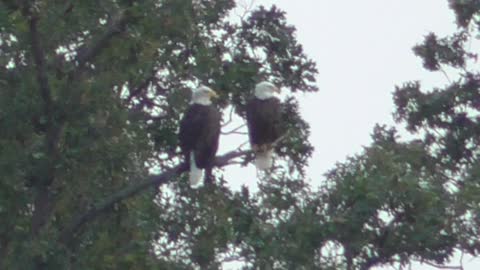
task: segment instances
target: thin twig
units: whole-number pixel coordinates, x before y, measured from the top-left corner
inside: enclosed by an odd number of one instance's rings
[[[221,132],[221,134],[225,135],[232,134],[249,134],[246,132],[238,132],[238,130],[239,130],[246,126],[246,124],[243,124],[239,126],[238,127],[233,129],[233,130],[225,132]]]
[[[236,15],[239,17],[240,21],[244,21],[245,17],[251,12],[253,7],[255,3],[255,0],[251,0],[249,4],[248,4],[244,2],[241,5],[243,9],[243,14],[241,14],[241,15],[237,13]]]
[[[224,135],[229,135],[233,134],[240,135],[248,135],[248,132],[232,131],[234,132],[222,133]]]
[[[463,270],[463,268],[464,262],[463,264],[464,254],[465,254],[463,250],[462,250],[460,258],[460,265],[462,270]]]
[[[432,267],[434,267],[438,269],[444,269],[459,270],[463,270],[463,266],[462,265],[458,266],[451,266],[441,265],[433,263],[427,261],[421,260],[420,263],[428,265]]]
[[[241,148],[249,143],[249,141],[245,141],[245,142],[239,145],[236,149],[237,151],[241,149]]]
[[[441,71],[448,81],[450,84],[452,82],[449,77],[448,75],[443,68],[443,67],[440,66],[439,70]]]
[[[141,83],[133,90],[130,93],[127,99],[126,104],[129,104],[133,98],[137,96],[141,93],[145,91],[145,89],[147,89],[156,78],[156,70],[154,69],[150,75]]]
[[[222,127],[224,127],[228,125],[233,121],[233,116],[234,108],[232,105],[229,113],[229,118],[226,122],[222,124]]]

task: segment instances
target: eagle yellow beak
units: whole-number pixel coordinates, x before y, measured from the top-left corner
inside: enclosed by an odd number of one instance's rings
[[[218,98],[218,94],[214,91],[212,90],[207,93],[209,93],[209,97],[212,98]]]
[[[277,87],[274,87],[273,91],[274,89],[274,93],[275,92],[279,94],[281,93],[281,89]]]

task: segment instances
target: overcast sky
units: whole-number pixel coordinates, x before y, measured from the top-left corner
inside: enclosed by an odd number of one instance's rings
[[[394,110],[392,95],[395,85],[400,85],[406,81],[419,80],[427,87],[442,86],[449,82],[444,75],[425,71],[419,58],[413,55],[411,47],[421,42],[424,36],[432,31],[442,37],[456,30],[454,14],[448,7],[447,0],[377,0],[355,1],[299,0],[256,0],[254,4],[269,6],[273,4],[287,12],[287,21],[296,27],[298,40],[304,47],[306,54],[317,63],[319,72],[317,79],[320,92],[311,94],[306,94],[300,97],[303,117],[310,123],[312,132],[311,141],[315,148],[315,153],[309,167],[308,175],[314,185],[323,179],[323,174],[338,162],[344,161],[347,156],[358,153],[371,142],[370,135],[376,123],[393,125],[392,114]],[[228,175],[237,181],[231,185],[238,187],[243,184],[255,185],[254,168],[229,169]],[[479,260],[464,259],[465,270],[480,270]],[[414,265],[412,269],[419,270],[436,269],[426,266]],[[454,259],[452,265],[458,264],[458,258]]]
[[[334,163],[345,159],[345,156],[359,152],[362,145],[367,145],[371,141],[370,136],[375,123],[393,124],[392,115],[393,109],[392,92],[395,86],[410,80],[421,80],[426,85],[442,85],[448,82],[443,74],[434,74],[423,70],[421,60],[412,53],[412,46],[422,41],[423,36],[432,31],[442,36],[455,30],[454,17],[447,5],[447,0],[409,0],[395,1],[377,0],[355,1],[291,0],[270,1],[266,0],[258,0],[255,2],[267,5],[274,3],[287,12],[288,21],[296,27],[299,42],[303,45],[308,56],[316,61],[319,70],[318,83],[320,91],[314,94],[308,94],[302,101],[303,115],[312,127],[312,141],[316,148],[315,157],[312,161],[310,171],[312,176],[332,168]]]

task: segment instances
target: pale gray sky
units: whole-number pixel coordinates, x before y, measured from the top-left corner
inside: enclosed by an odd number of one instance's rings
[[[296,27],[298,40],[304,47],[306,54],[317,62],[319,73],[318,79],[319,93],[306,94],[300,98],[303,117],[310,123],[312,132],[311,141],[315,147],[315,153],[309,167],[308,175],[313,185],[323,180],[323,173],[332,168],[336,162],[344,161],[347,156],[360,152],[362,148],[371,142],[370,135],[376,123],[394,124],[392,118],[393,107],[392,94],[395,86],[411,80],[420,80],[424,86],[441,86],[448,83],[447,77],[439,73],[431,73],[424,70],[419,58],[414,56],[411,47],[421,42],[423,37],[430,32],[434,32],[441,36],[451,33],[456,29],[453,12],[448,8],[447,0],[396,0],[337,1],[315,0],[255,0],[255,4],[269,6],[273,4],[287,12],[287,21]],[[237,187],[243,184],[255,185],[255,171],[250,165],[249,168],[231,168],[226,173],[229,179],[233,177],[232,186]],[[464,261],[465,270],[480,270],[480,260],[471,261],[468,257]],[[420,270],[436,269],[426,266],[414,265],[412,269]],[[452,265],[458,264],[458,258],[454,259]]]
[[[451,33],[455,29],[453,13],[447,8],[447,0],[405,0],[399,1],[373,0],[361,1],[283,0],[274,1],[258,0],[257,3],[268,4],[275,4],[287,12],[288,21],[296,26],[299,43],[304,45],[307,55],[315,60],[319,68],[318,84],[320,89],[318,93],[306,95],[302,101],[303,115],[312,126],[312,141],[316,147],[315,157],[311,164],[311,176],[331,168],[336,161],[344,160],[346,155],[350,155],[360,151],[362,145],[367,145],[371,141],[370,136],[375,123],[384,123],[393,124],[391,114],[393,110],[392,92],[395,86],[409,80],[421,80],[427,85],[444,85],[448,80],[441,74],[435,74],[424,71],[419,58],[414,56],[411,47],[422,41],[422,37],[432,30],[440,35]]]

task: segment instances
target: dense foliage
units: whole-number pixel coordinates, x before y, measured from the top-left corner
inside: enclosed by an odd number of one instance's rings
[[[250,97],[253,86],[261,79],[268,79],[292,91],[317,91],[314,85],[315,65],[304,54],[294,35],[294,28],[286,23],[284,13],[276,8],[251,10],[245,18],[233,19],[234,1],[114,1],[2,1],[0,5],[0,175],[0,269],[118,269],[189,268],[196,264],[211,267],[219,263],[218,255],[236,242],[234,235],[245,227],[233,227],[233,211],[247,211],[246,200],[229,191],[219,172],[218,185],[208,192],[192,190],[185,185],[179,158],[176,135],[179,119],[189,101],[189,89],[201,83],[211,86],[221,95],[218,105],[228,115],[231,111],[243,118],[245,101]],[[285,128],[291,128],[292,137],[278,146],[284,157],[292,156],[297,161],[293,169],[301,173],[312,150],[308,140],[308,126],[298,114],[298,106],[293,95],[285,105]],[[168,198],[157,186],[166,182],[175,183],[175,202]],[[230,159],[240,158],[249,163],[245,150],[224,157],[218,167],[227,165]],[[182,250],[164,254],[166,248],[182,241]],[[168,241],[168,245],[157,244],[155,240]],[[162,173],[148,177],[150,170]],[[202,219],[205,214],[214,219]]]
[[[439,265],[446,264],[457,250],[474,255],[480,252],[480,165],[479,160],[480,116],[480,75],[475,68],[476,55],[468,49],[468,44],[479,37],[480,2],[473,0],[451,0],[450,5],[457,15],[459,32],[443,39],[431,33],[414,50],[429,71],[440,72],[447,67],[457,71],[460,77],[445,88],[423,90],[420,82],[409,82],[397,88],[394,98],[397,106],[395,118],[417,136],[417,140],[403,141],[394,128],[379,126],[373,131],[373,145],[330,170],[319,189],[313,189],[305,179],[305,169],[313,149],[308,140],[309,126],[300,116],[296,92],[315,92],[316,68],[295,39],[295,29],[286,22],[285,14],[275,7],[254,9],[237,18],[234,0],[161,0],[55,1],[51,0],[23,1],[1,0],[0,9],[0,269],[198,269],[221,269],[224,264],[234,262],[245,269],[365,269],[388,264],[405,264],[417,260]],[[251,154],[241,148],[217,158],[214,184],[196,190],[190,188],[181,163],[176,134],[179,120],[189,101],[189,89],[202,83],[210,86],[221,95],[217,103],[224,115],[224,124],[229,127],[231,114],[243,119],[245,104],[256,82],[269,79],[288,92],[283,111],[287,136],[276,146],[279,156],[274,173],[258,182],[259,189],[256,193],[245,187],[239,192],[231,191],[223,172],[227,165],[251,163]]]

